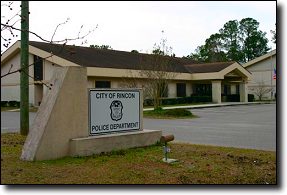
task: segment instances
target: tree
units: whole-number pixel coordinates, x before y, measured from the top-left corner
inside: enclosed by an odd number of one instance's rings
[[[226,53],[226,59],[228,60],[237,61],[241,61],[242,57],[242,53],[241,48],[240,41],[239,22],[236,20],[232,20],[224,24],[223,29],[222,27],[219,31],[221,35],[222,39],[222,44],[224,49]]]
[[[197,47],[196,52],[186,57],[202,62],[211,62],[226,61],[226,55],[222,50],[223,45],[222,40],[222,35],[218,33],[214,34],[212,34],[209,38],[205,40],[205,45],[204,45]]]
[[[168,81],[176,76],[175,67],[171,62],[173,57],[172,48],[166,45],[167,40],[162,38],[160,44],[155,44],[153,48],[152,54],[148,55],[142,54],[138,54],[139,66],[134,68],[139,70],[136,73],[131,70],[128,70],[127,75],[128,79],[123,78],[123,87],[138,87],[140,83],[139,78],[143,78],[140,87],[144,88],[143,89],[143,94],[144,98],[151,98],[153,102],[154,109],[159,109],[161,106],[161,98],[167,96],[168,90]]]
[[[268,40],[266,37],[266,33],[258,30],[259,26],[259,22],[254,19],[250,18],[245,18],[238,22],[237,20],[233,20],[229,21],[220,29],[218,33],[213,34],[206,40],[204,45],[197,47],[194,54],[192,53],[186,57],[196,60],[204,62],[231,61],[236,61],[242,63],[246,62],[267,53],[270,48],[267,46]]]
[[[100,45],[102,46],[96,45],[90,45],[90,48],[105,49],[107,50],[108,49],[112,49],[112,47],[108,45]]]
[[[269,31],[273,34],[272,40],[275,45],[276,43],[276,23],[275,26],[275,30],[274,31],[272,30]]]
[[[262,30],[258,30],[259,26],[259,21],[258,23],[255,19],[249,18],[245,18],[240,21],[240,27],[239,25],[241,39],[242,41],[242,52],[244,55],[242,61],[245,62],[249,61],[266,53],[271,49],[267,46],[268,40],[265,36],[266,36],[266,33],[261,31]]]
[[[265,82],[262,81],[257,83],[259,84],[258,85],[250,88],[250,92],[251,90],[258,98],[260,102],[264,96],[265,95],[273,91],[272,87],[269,86],[263,83]]]
[[[140,53],[136,50],[132,50],[131,53]]]

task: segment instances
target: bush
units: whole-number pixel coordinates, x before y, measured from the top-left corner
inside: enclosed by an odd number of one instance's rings
[[[211,102],[212,102],[212,96],[205,96],[195,95],[191,95],[191,102],[196,103]]]
[[[227,95],[226,97],[226,101],[229,102],[240,102],[240,95],[238,94],[234,94],[230,95]]]
[[[1,107],[7,107],[8,105],[8,101],[1,101]]]
[[[151,99],[146,99],[143,101],[143,105],[146,106],[153,106],[153,100]]]
[[[14,101],[9,101],[8,104],[10,107],[20,107],[20,102]]]
[[[208,102],[212,102],[212,98],[211,96],[207,96],[191,95],[190,97],[186,97],[172,98],[162,98],[162,105],[171,105],[182,104],[199,103]],[[151,99],[145,99],[143,105],[146,106],[153,106],[153,100]]]
[[[192,116],[192,113],[189,111],[185,109],[179,108],[177,109],[175,109],[165,110],[165,115],[168,116],[174,116],[179,117],[188,116]]]
[[[159,113],[163,112],[163,111],[162,107],[159,107],[155,109],[154,110],[155,113]]]

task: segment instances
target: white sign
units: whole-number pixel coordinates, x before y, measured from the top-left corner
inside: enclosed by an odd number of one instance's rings
[[[112,89],[89,89],[89,129],[90,135],[105,134],[114,132],[118,132],[134,130],[140,130],[140,90],[130,89],[132,90],[127,89],[123,90],[119,89],[118,90]]]

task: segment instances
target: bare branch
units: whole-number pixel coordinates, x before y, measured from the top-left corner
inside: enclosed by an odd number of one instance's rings
[[[9,75],[17,72],[21,72],[22,70],[23,69],[27,67],[25,66],[25,67],[17,69],[13,71],[11,71],[13,64],[11,64],[11,66],[9,70],[6,74],[2,75],[1,74],[1,78],[5,77]],[[51,53],[50,55],[42,59],[47,59],[53,56],[54,54]],[[33,65],[39,61],[36,61],[28,65],[27,66],[28,67],[29,67]]]
[[[64,22],[57,25],[55,29],[50,42],[53,42],[53,39],[57,31],[58,27],[67,23],[70,19],[68,17],[67,20]]]
[[[94,29],[87,32],[87,33],[80,37],[80,36],[73,38],[68,38],[61,40],[54,41],[50,41],[46,39],[43,38],[37,34],[31,31],[28,31],[29,33],[34,35],[40,39],[45,42],[52,43],[61,43],[65,42],[66,44],[66,42],[80,39],[83,39],[96,30]],[[23,31],[22,30],[13,26],[1,23],[2,26],[8,28],[19,31]]]
[[[45,83],[43,81],[37,81],[46,86],[49,90],[51,90],[51,86],[53,85],[49,83],[49,85]],[[29,74],[26,72],[25,71],[21,70],[19,72],[22,72],[27,75],[28,77],[32,78],[33,80],[36,79],[28,74]],[[49,86],[50,85],[50,86]]]

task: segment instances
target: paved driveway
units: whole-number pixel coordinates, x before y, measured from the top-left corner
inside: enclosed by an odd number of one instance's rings
[[[276,151],[276,104],[262,104],[260,105],[249,105],[233,106],[198,109],[191,110],[193,114],[197,115],[201,118],[176,120],[162,120],[144,119],[144,129],[156,129],[163,130],[163,134],[175,134],[175,141],[187,142],[197,144],[201,144],[247,148]]]
[[[158,129],[163,130],[163,134],[175,134],[175,140],[181,142],[187,142],[197,144],[201,144],[238,147],[243,148],[249,148],[276,151],[276,104],[261,104],[259,105],[246,105],[197,109],[190,110],[195,114],[199,116],[199,118],[192,119],[170,120],[148,119],[144,118],[144,129]],[[1,112],[1,132],[19,131],[19,119],[20,115],[19,112]],[[32,123],[36,113],[30,113],[30,125]]]

